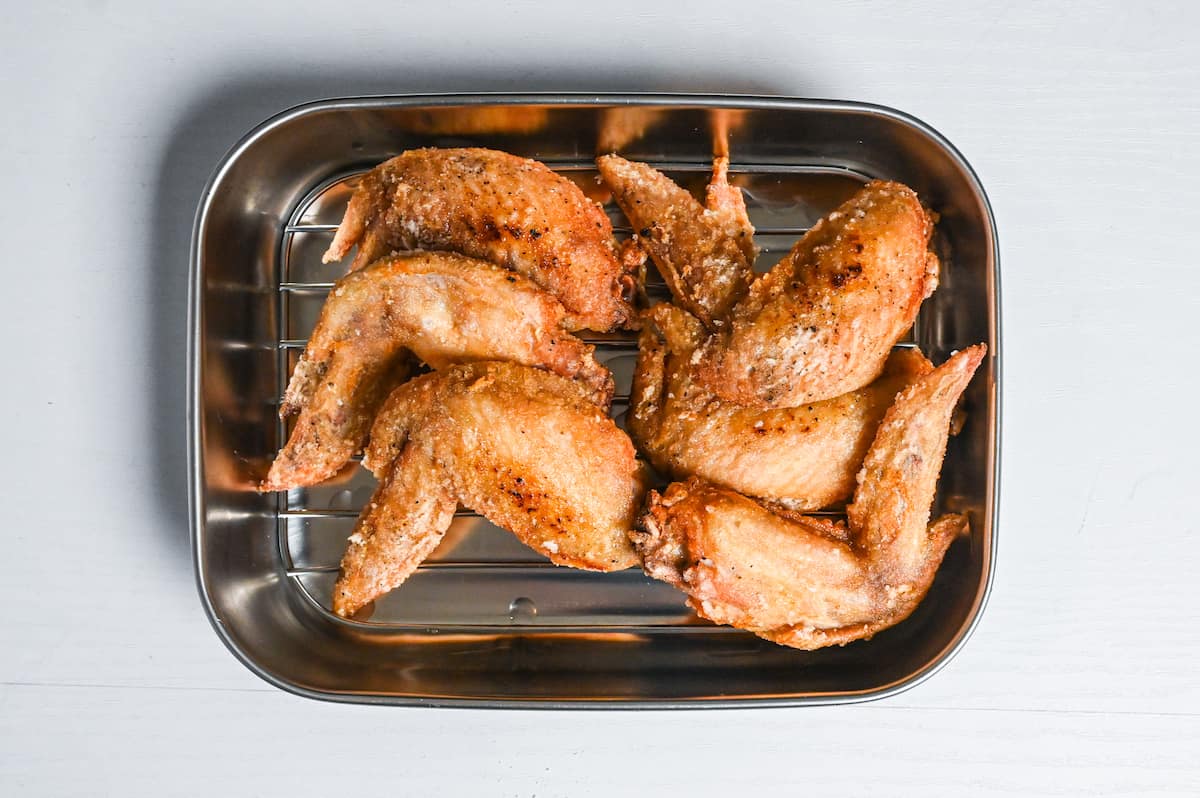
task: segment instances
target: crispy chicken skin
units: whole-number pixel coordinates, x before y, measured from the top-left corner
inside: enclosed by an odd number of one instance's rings
[[[487,386],[497,373],[503,377],[506,390],[533,395],[542,390],[546,402],[565,402],[573,406],[583,403],[594,405],[601,413],[607,413],[611,403],[611,389],[607,386],[601,389],[576,380],[548,379],[544,372],[505,362],[480,362],[470,369],[465,365],[433,375],[424,375],[412,380],[390,394],[379,408],[374,417],[368,444],[364,450],[362,464],[378,478],[384,479],[391,464],[399,455],[416,429],[426,423],[426,418],[432,411],[444,409],[458,397],[470,394],[469,386]]]
[[[696,379],[725,400],[762,407],[792,407],[837,396],[867,385],[880,374],[892,347],[911,326],[922,301],[937,288],[938,259],[928,248],[934,224],[913,191],[898,183],[875,181],[866,185],[849,200],[817,223],[771,271],[753,282],[747,295],[731,310],[726,323],[700,348]]]
[[[734,304],[746,294],[753,277],[753,265],[757,252],[753,240],[753,228],[748,218],[740,189],[729,185],[727,180],[728,158],[714,160],[713,176],[707,191],[706,206],[702,206],[690,193],[650,166],[607,154],[597,159],[599,173],[633,227],[639,243],[646,248],[678,304],[698,318],[709,330],[719,326]]]
[[[365,174],[353,195],[324,261],[340,260],[357,244],[358,251],[350,269],[357,269],[396,250],[418,248],[458,251],[515,270],[555,295],[568,310],[570,327],[604,331],[628,325],[635,313],[626,297],[632,294],[634,280],[616,257],[610,221],[599,207],[585,197],[578,187],[539,162],[488,149],[426,149],[409,150]]]
[[[690,358],[705,337],[698,320],[671,304],[658,304],[644,313],[627,426],[634,440],[657,469],[678,479],[696,476],[739,493],[783,504],[793,510],[814,510],[849,498],[855,487],[855,478],[884,414],[899,391],[933,368],[919,351],[903,349],[891,354],[883,374],[869,385],[838,397],[797,407],[766,410],[727,403],[694,382]]]
[[[404,582],[441,542],[452,521],[457,504],[445,483],[445,474],[424,447],[406,447],[394,463],[390,464],[368,506],[359,517],[343,558],[340,573],[333,592],[333,610],[342,617],[350,617],[372,601]]]
[[[736,492],[696,479],[672,484],[663,495],[651,491],[641,526],[632,536],[648,574],[685,590],[692,607],[704,618],[748,630],[777,643],[803,649],[814,649],[864,639],[907,618],[925,596],[950,542],[967,528],[964,516],[948,515],[928,524],[954,406],[986,353],[982,343],[962,351],[900,393],[881,424],[858,478],[859,484],[844,525],[824,519],[774,513]]]
[[[467,361],[504,359],[545,369],[583,382],[606,403],[613,391],[612,375],[593,358],[593,349],[561,329],[566,312],[554,297],[518,274],[475,259],[451,253],[421,252],[388,257],[339,280],[331,291],[286,392],[281,415],[300,414],[290,438],[274,462],[260,490],[279,490],[314,484],[332,476],[361,448],[376,411],[392,389],[409,377],[412,354],[435,369]]]
[[[631,442],[595,402],[595,394],[582,384],[547,372],[509,363],[469,363],[419,377],[395,390],[375,421],[365,461],[383,480],[355,527],[334,593],[334,610],[345,617],[400,584],[440,539],[449,521],[441,501],[445,495],[511,531],[524,543],[560,565],[608,572],[630,567],[638,561],[628,536],[644,497],[644,478]]]

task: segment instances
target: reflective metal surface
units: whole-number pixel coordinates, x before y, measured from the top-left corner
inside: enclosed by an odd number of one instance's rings
[[[254,130],[219,165],[204,194],[197,217],[192,256],[190,411],[193,541],[199,591],[219,636],[248,667],[279,687],[311,697],[373,703],[489,706],[643,707],[828,703],[861,700],[898,692],[933,673],[963,643],[978,617],[990,586],[996,530],[999,412],[999,286],[995,229],[985,195],[966,162],[935,131],[896,111],[862,104],[766,98],[687,96],[486,95],[367,98],[318,102],[285,112]],[[329,287],[346,266],[319,262],[357,174],[406,148],[429,146],[488,146],[543,160],[602,200],[591,165],[594,154],[612,149],[659,166],[685,185],[703,186],[714,146],[729,151],[734,182],[744,188],[767,269],[816,220],[872,177],[909,183],[941,216],[935,244],[943,258],[942,285],[922,310],[912,337],[936,363],[966,344],[987,340],[991,353],[966,396],[967,425],[951,443],[939,488],[939,507],[970,513],[972,534],[952,547],[927,598],[910,620],[867,641],[832,650],[801,653],[695,619],[677,591],[633,571],[604,575],[557,568],[481,519],[462,513],[436,553],[404,586],[380,602],[368,622],[346,622],[328,612],[330,590],[346,537],[374,482],[363,469],[338,483],[264,497],[253,491],[288,431],[276,418],[279,396]],[[634,351],[632,335],[592,335],[627,396]],[[628,234],[618,210],[608,203],[619,236]],[[656,277],[649,293],[666,296]]]

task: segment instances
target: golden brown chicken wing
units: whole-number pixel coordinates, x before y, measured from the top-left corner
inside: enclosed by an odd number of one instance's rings
[[[406,447],[393,464],[389,465],[367,507],[361,514],[349,539],[333,594],[333,610],[342,617],[350,617],[368,604],[403,583],[433,551],[442,540],[453,519],[457,503],[445,484],[444,472],[424,446]]]
[[[614,154],[597,158],[599,172],[633,227],[639,243],[648,251],[676,301],[710,329],[718,328],[735,303],[745,295],[753,277],[753,264],[756,254],[752,226],[748,218],[740,189],[730,186],[727,181],[728,159],[717,158],[704,207],[688,192],[649,165],[628,161]]]
[[[894,343],[910,328],[922,301],[936,289],[938,260],[928,249],[934,223],[912,191],[901,184],[875,181],[817,223],[769,273],[754,281],[745,297],[730,311],[727,322],[699,349],[696,379],[725,400],[763,407],[790,407],[838,396],[866,385],[879,375]]]
[[[793,408],[766,410],[727,403],[694,382],[690,359],[706,336],[696,319],[674,305],[658,304],[644,314],[634,377],[628,426],[634,440],[656,468],[680,480],[693,475],[752,497],[778,502],[794,510],[814,510],[849,498],[855,487],[855,478],[884,414],[899,391],[933,368],[918,350],[898,350],[890,358],[882,376],[869,385],[838,397]]]
[[[641,530],[632,535],[648,574],[677,586],[689,595],[689,603],[703,618],[745,629],[781,644],[808,650],[866,638],[907,618],[926,594],[949,543],[967,527],[964,516],[948,515],[928,524],[954,407],[985,353],[982,343],[958,353],[900,393],[881,424],[859,476],[859,485],[845,525],[824,519],[774,513],[738,493],[695,479],[671,485],[663,496],[651,491]]]
[[[455,251],[481,258],[521,273],[555,295],[568,310],[570,327],[605,331],[626,325],[634,316],[627,297],[632,294],[633,280],[615,255],[610,222],[600,208],[585,197],[576,185],[537,162],[490,149],[426,149],[410,150],[366,173],[352,196],[345,215],[324,260],[341,260],[355,244],[359,249],[350,269],[357,269],[398,249],[420,248]]]
[[[610,571],[629,567],[638,561],[628,537],[644,493],[643,475],[630,440],[594,402],[594,392],[574,381],[538,369],[500,362],[464,364],[420,377],[394,391],[375,421],[365,461],[384,480],[357,524],[335,591],[334,610],[346,617],[402,581],[437,542],[448,523],[440,497],[448,496],[515,534],[520,540],[558,564],[591,570]],[[410,484],[415,478],[423,483],[418,490]],[[428,499],[416,504],[417,492]]]
[[[341,279],[333,288],[289,385],[280,414],[300,413],[287,445],[281,450],[260,489],[275,490],[314,484],[332,476],[361,448],[376,410],[394,387],[408,378],[411,353],[435,369],[459,362],[500,359],[536,366],[582,381],[605,402],[613,393],[612,375],[592,357],[593,349],[562,329],[565,311],[555,298],[520,275],[479,260],[455,254],[424,252],[388,257]]]

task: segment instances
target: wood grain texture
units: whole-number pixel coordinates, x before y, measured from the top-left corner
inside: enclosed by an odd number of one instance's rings
[[[984,8],[953,2],[884,3],[602,4],[412,5],[393,15],[364,0],[344,0],[333,26],[327,4],[205,2],[184,9],[102,1],[17,5],[0,22],[8,115],[0,125],[1,211],[13,237],[43,245],[10,257],[6,273],[14,289],[0,316],[7,352],[0,467],[5,503],[0,629],[0,795],[230,793],[337,794],[402,785],[414,794],[603,795],[613,787],[719,794],[753,783],[806,785],[810,794],[1189,794],[1200,784],[1200,604],[1196,602],[1200,539],[1191,500],[1200,484],[1200,428],[1192,422],[1200,277],[1190,240],[1200,202],[1200,61],[1194,46],[1200,11],[1185,3],[1020,4]],[[978,632],[951,666],[921,687],[889,701],[856,708],[746,712],[601,714],[383,710],[334,706],[290,698],[257,681],[220,646],[198,607],[186,543],[183,411],[186,259],[193,209],[212,165],[249,127],[290,104],[335,94],[490,90],[736,90],[875,101],[911,112],[945,133],[976,167],[995,207],[1002,251],[1005,361],[1002,508],[996,589]]]

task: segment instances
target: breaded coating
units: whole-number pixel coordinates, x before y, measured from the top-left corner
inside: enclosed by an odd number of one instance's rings
[[[601,390],[577,380],[547,379],[539,370],[519,368],[510,363],[480,363],[473,368],[461,367],[433,375],[428,374],[417,377],[389,395],[377,411],[362,461],[364,467],[381,479],[387,474],[391,463],[400,454],[412,433],[424,423],[427,414],[445,409],[456,397],[469,393],[467,386],[493,374],[502,374],[507,388],[510,392],[535,395],[540,392],[542,400],[562,402],[573,406],[583,403],[594,405],[601,413],[608,413],[611,401],[611,390]]]
[[[741,494],[694,478],[685,483],[673,483],[662,496],[652,491],[639,530],[632,535],[648,574],[683,589],[696,613],[713,621],[745,629],[774,642],[802,649],[814,649],[866,638],[907,618],[923,599],[952,540],[967,528],[965,516],[948,515],[928,524],[955,404],[987,351],[981,343],[957,354],[899,394],[880,426],[858,478],[859,485],[844,526],[825,519],[774,513]]]
[[[425,448],[408,446],[388,469],[366,509],[361,514],[349,539],[333,594],[332,607],[339,616],[350,617],[371,602],[403,583],[434,550],[442,540],[453,519],[456,507],[455,499],[445,486],[444,474]]]
[[[277,457],[260,490],[280,490],[314,484],[332,476],[361,448],[377,409],[390,392],[410,375],[413,355],[435,369],[470,361],[504,359],[548,370],[581,381],[604,402],[612,397],[612,375],[593,358],[593,349],[562,329],[565,311],[555,298],[522,276],[483,261],[451,253],[422,252],[388,257],[339,280],[331,291],[289,385],[280,414],[300,414],[289,440]]]
[[[634,316],[630,301],[635,281],[616,257],[611,225],[601,208],[586,198],[577,185],[536,161],[492,150],[427,148],[407,151],[363,175],[324,260],[340,260],[357,244],[358,251],[350,269],[357,269],[396,250],[419,248],[456,251],[494,263],[524,275],[556,296],[568,311],[568,326],[604,331],[626,326]]]
[[[509,363],[468,363],[422,376],[396,390],[376,419],[365,461],[384,480],[358,521],[335,591],[335,611],[347,616],[404,580],[411,571],[410,563],[425,557],[446,527],[427,524],[428,504],[415,504],[409,517],[405,505],[415,493],[436,498],[445,495],[514,533],[520,540],[555,563],[588,570],[613,571],[638,563],[628,536],[644,497],[644,477],[631,441],[594,402],[594,394],[576,382],[547,372]],[[397,486],[405,471],[401,464],[431,462],[436,469],[423,471],[419,488]]]
[[[696,379],[725,400],[760,407],[792,407],[841,395],[872,382],[881,372],[892,347],[912,325],[921,304],[937,287],[938,259],[928,248],[934,221],[922,207],[915,193],[901,184],[875,180],[842,205],[817,223],[771,271],[752,283],[747,295],[733,307],[725,324],[699,349]]]
[[[644,313],[627,426],[634,440],[658,470],[679,480],[695,476],[746,495],[779,503],[793,510],[813,510],[849,499],[854,489],[856,476],[882,418],[899,391],[933,368],[918,350],[898,349],[890,358],[882,376],[869,385],[838,397],[793,408],[769,409],[746,407],[722,400],[696,383],[692,376],[692,356],[705,337],[698,320],[673,305],[659,304]]]
[[[753,265],[757,252],[753,240],[753,228],[748,218],[740,189],[730,186],[727,180],[728,158],[717,158],[704,207],[687,191],[650,166],[626,160],[616,155],[607,155],[596,159],[599,172],[633,227],[639,244],[647,250],[678,304],[698,318],[709,330],[719,327],[736,302],[745,295],[753,278]]]

